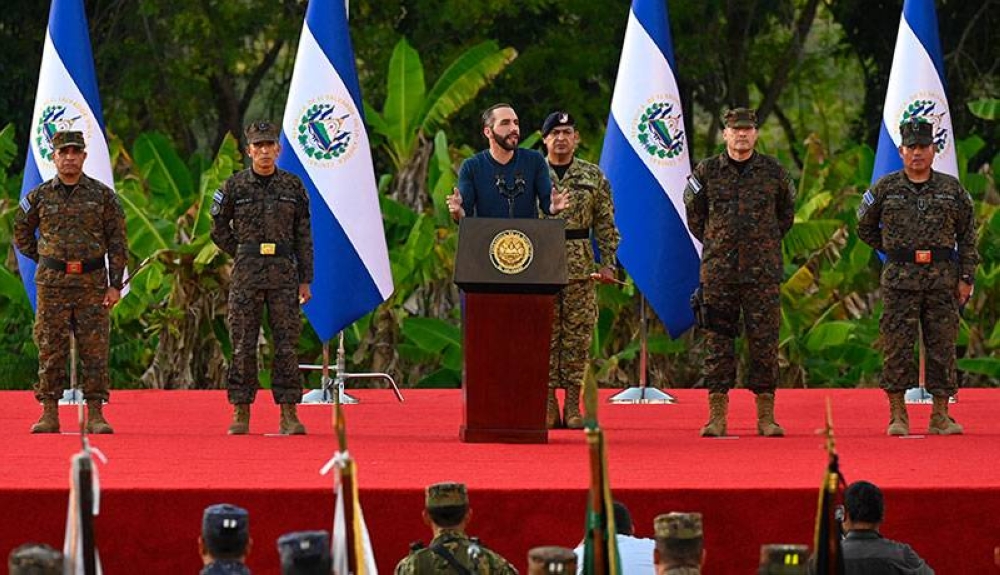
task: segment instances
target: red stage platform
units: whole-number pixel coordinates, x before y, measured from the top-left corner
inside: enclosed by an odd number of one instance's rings
[[[608,435],[611,485],[616,497],[632,508],[639,536],[651,536],[653,516],[670,510],[703,511],[708,554],[706,573],[753,573],[761,543],[811,543],[818,486],[827,458],[816,430],[823,426],[825,398],[832,399],[838,449],[847,480],[868,479],[882,486],[888,498],[884,535],[909,542],[941,575],[993,572],[993,547],[999,544],[1000,490],[1000,418],[996,414],[997,390],[963,390],[952,412],[967,429],[966,436],[894,438],[884,436],[888,407],[879,390],[779,390],[776,414],[789,435],[781,440],[755,436],[753,400],[746,390],[733,391],[729,430],[740,437],[706,440],[696,435],[707,414],[705,391],[672,390],[680,402],[675,405],[601,405],[601,420]],[[284,531],[331,528],[333,499],[331,479],[318,471],[336,449],[330,406],[301,407],[310,436],[276,437],[278,410],[263,393],[253,411],[250,436],[227,437],[230,410],[223,392],[115,391],[106,412],[117,433],[92,440],[110,460],[99,468],[102,492],[97,538],[106,573],[195,574],[199,568],[196,546],[202,509],[213,502],[230,502],[250,509],[254,549],[249,562],[256,575],[278,574],[275,538]],[[347,407],[350,453],[358,462],[362,503],[381,572],[390,574],[413,540],[430,538],[420,518],[424,485],[450,479],[468,483],[475,514],[469,531],[523,570],[527,548],[543,544],[574,546],[582,536],[588,475],[585,437],[578,431],[552,431],[547,445],[464,444],[458,441],[462,399],[458,390],[405,390],[406,403],[398,403],[389,390],[352,391],[363,403]],[[29,392],[1,392],[0,397],[0,508],[0,553],[4,559],[15,545],[32,539],[61,547],[65,524],[70,456],[80,448],[77,435],[41,436],[27,433],[40,410]],[[910,406],[914,432],[926,427],[930,406]],[[75,428],[76,408],[61,408],[63,430]]]

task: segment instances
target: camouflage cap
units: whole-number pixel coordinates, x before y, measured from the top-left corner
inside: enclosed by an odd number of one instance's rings
[[[916,145],[925,146],[933,144],[933,127],[929,122],[917,117],[912,117],[900,123],[899,127],[902,146],[911,146]]]
[[[468,505],[468,494],[465,484],[453,482],[444,482],[430,485],[426,489],[426,493],[425,504],[427,509]]]
[[[761,546],[758,575],[805,575],[808,571],[809,548],[805,545],[781,544],[769,544]]]
[[[703,537],[702,518],[702,513],[693,513],[671,512],[671,513],[659,515],[654,520],[654,530],[656,538],[661,539],[694,539]]]
[[[253,144],[261,142],[279,142],[280,129],[277,125],[269,121],[264,120],[250,123],[245,129],[246,140],[248,144]]]
[[[329,574],[331,569],[330,537],[328,531],[303,531],[287,533],[278,538],[277,545],[283,575],[294,575]]]
[[[569,113],[561,111],[555,111],[548,115],[544,121],[541,130],[541,135],[544,139],[554,128],[562,126],[575,126],[575,122],[573,118]]]
[[[724,121],[725,127],[734,128],[757,128],[757,118],[755,109],[741,108],[728,109],[724,116]]]
[[[16,548],[9,554],[8,565],[10,575],[63,575],[63,557],[61,553],[47,544],[29,543]]]
[[[249,540],[249,513],[244,509],[234,505],[224,503],[209,506],[204,511],[202,525],[202,537],[208,550],[214,554],[229,554],[238,553],[244,550]]]
[[[72,146],[80,148],[81,150],[86,148],[84,136],[82,131],[77,131],[66,130],[57,132],[51,137],[51,142],[54,149],[60,149]]]
[[[573,550],[564,547],[554,546],[533,547],[528,553],[528,563],[529,575],[538,574],[577,574],[577,557]]]

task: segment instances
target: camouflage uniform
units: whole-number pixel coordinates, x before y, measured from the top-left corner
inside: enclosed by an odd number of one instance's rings
[[[775,158],[755,152],[741,171],[724,151],[720,156],[702,161],[694,170],[684,194],[689,230],[703,245],[700,279],[705,301],[710,311],[710,329],[706,330],[704,340],[707,351],[704,367],[705,383],[711,393],[725,393],[735,385],[737,371],[733,339],[739,332],[741,310],[750,352],[750,367],[747,385],[755,394],[774,393],[778,379],[777,347],[780,322],[780,304],[779,289],[783,276],[781,242],[794,220],[795,188],[790,176]]]
[[[231,176],[215,194],[212,210],[214,220],[211,237],[220,248],[235,259],[230,289],[228,318],[233,339],[233,357],[228,376],[228,397],[231,404],[248,404],[253,402],[259,385],[258,376],[257,348],[263,308],[267,305],[274,342],[272,393],[277,404],[296,404],[301,400],[302,386],[296,351],[301,329],[298,296],[298,285],[311,283],[313,276],[313,247],[310,225],[309,198],[300,178],[277,168],[271,176],[262,177],[247,169]]]
[[[654,520],[654,530],[657,548],[660,552],[660,561],[673,565],[663,571],[669,575],[700,575],[703,544],[702,514],[698,513],[690,513],[672,512],[657,516]],[[687,557],[671,555],[679,552],[682,547]]]
[[[549,388],[582,387],[597,317],[596,288],[589,275],[596,271],[595,258],[589,232],[593,228],[602,258],[601,266],[614,269],[619,235],[615,226],[610,184],[598,166],[575,157],[562,178],[550,167],[550,176],[556,187],[569,192],[569,206],[556,216],[541,215],[547,218],[561,218],[566,220],[567,242],[566,252],[569,284],[556,296],[551,344]]]
[[[46,544],[24,544],[11,551],[8,560],[8,575],[63,575],[63,554]]]
[[[901,169],[882,178],[865,194],[859,209],[858,235],[864,242],[889,256],[880,275],[884,308],[880,324],[885,360],[880,386],[890,393],[900,393],[915,385],[918,379],[913,353],[919,323],[922,327],[926,354],[926,390],[934,396],[949,397],[957,392],[955,342],[958,333],[959,311],[955,292],[960,278],[971,285],[979,259],[976,247],[976,229],[972,199],[955,178],[933,171],[929,180],[921,185],[913,185]],[[916,250],[930,250],[934,252],[929,263],[916,263]]]
[[[395,570],[395,575],[422,575],[442,573],[459,573],[441,553],[435,551],[436,547],[445,549],[455,561],[472,573],[479,575],[517,575],[517,570],[501,556],[470,538],[460,529],[440,529],[428,547],[415,549],[405,558],[400,561]]]
[[[84,397],[88,402],[103,402],[109,399],[109,311],[103,304],[107,287],[122,289],[127,258],[127,243],[124,212],[114,190],[82,173],[76,186],[66,186],[56,177],[31,190],[22,200],[14,224],[14,242],[23,255],[39,263],[35,276],[37,291],[37,308],[34,334],[39,350],[39,380],[34,389],[36,400],[58,400],[68,382],[69,330],[75,331],[81,367],[80,383]],[[75,269],[74,262],[81,263],[80,272]]]

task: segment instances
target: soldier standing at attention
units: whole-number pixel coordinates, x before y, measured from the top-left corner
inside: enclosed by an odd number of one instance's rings
[[[79,131],[59,131],[52,136],[53,157],[58,175],[33,189],[22,199],[15,219],[14,242],[21,253],[39,264],[36,271],[37,307],[34,335],[39,351],[39,380],[35,387],[35,397],[43,404],[43,415],[31,428],[32,433],[59,433],[58,401],[68,380],[69,333],[75,334],[79,351],[82,393],[88,407],[87,432],[101,434],[114,433],[102,412],[103,403],[109,399],[109,311],[120,299],[127,258],[127,242],[124,212],[114,190],[86,175],[82,168],[87,156],[84,135]]]
[[[971,294],[978,260],[973,201],[955,178],[932,170],[935,149],[931,124],[914,118],[900,125],[901,144],[899,148],[903,169],[884,176],[864,196],[858,210],[858,236],[865,242],[888,257],[880,277],[884,308],[880,329],[885,356],[885,363],[880,384],[888,395],[891,415],[887,435],[908,435],[909,423],[904,398],[905,390],[917,381],[917,369],[912,355],[920,327],[926,347],[926,389],[934,398],[928,434],[962,434],[963,428],[948,415],[949,398],[957,392],[955,343],[959,324],[959,307],[967,302]]]
[[[282,435],[306,434],[305,426],[298,420],[296,408],[301,399],[302,384],[298,368],[296,349],[301,329],[299,306],[311,298],[310,284],[313,278],[313,254],[308,195],[298,176],[276,168],[275,162],[280,150],[278,125],[262,120],[251,124],[244,130],[252,166],[230,177],[215,194],[211,212],[214,219],[211,237],[220,248],[235,259],[228,302],[228,317],[233,345],[233,358],[228,375],[228,400],[234,407],[234,419],[227,433],[236,435],[249,434],[250,408],[259,386],[258,377],[257,348],[264,306],[267,305],[274,342],[272,394],[281,411],[279,430]]]
[[[567,195],[553,190],[545,160],[537,151],[519,148],[520,135],[519,120],[511,105],[500,103],[490,107],[482,113],[483,133],[489,143],[489,147],[464,161],[459,170],[458,186],[446,200],[452,219],[457,222],[463,217],[520,218],[536,218],[539,208],[544,214],[555,215],[567,207]]]
[[[754,151],[758,135],[756,112],[745,107],[728,110],[724,118],[726,150],[718,156],[700,162],[689,178],[684,194],[688,226],[693,236],[703,243],[700,283],[708,317],[704,319],[706,355],[703,372],[709,395],[710,419],[700,432],[702,436],[717,437],[726,435],[729,398],[728,391],[735,385],[737,372],[734,344],[742,323],[749,346],[750,362],[747,385],[756,397],[758,435],[771,437],[784,436],[784,431],[774,418],[775,393],[778,377],[777,351],[780,322],[780,284],[783,278],[781,242],[794,220],[795,188],[790,176],[775,158]]]
[[[467,535],[465,529],[472,516],[466,486],[460,483],[449,483],[430,484],[426,489],[425,508],[423,514],[424,522],[432,528],[434,536],[429,547],[424,547],[419,543],[412,544],[410,554],[399,562],[395,570],[395,575],[421,575],[433,573],[448,573],[490,575],[517,575],[516,569],[501,556]]]
[[[548,428],[566,427],[572,429],[580,429],[584,426],[579,407],[580,396],[598,312],[595,287],[590,275],[596,272],[603,281],[614,280],[615,258],[619,235],[615,226],[610,184],[598,166],[574,156],[580,140],[572,115],[557,110],[544,120],[541,132],[546,149],[550,177],[556,188],[568,194],[571,204],[556,217],[566,220],[568,285],[556,295],[551,347],[547,416],[546,420]],[[602,259],[601,266],[597,269],[590,235],[593,228]],[[565,388],[565,401],[561,421],[555,388]]]

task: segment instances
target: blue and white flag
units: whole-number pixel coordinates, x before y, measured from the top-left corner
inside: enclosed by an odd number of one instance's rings
[[[958,171],[953,128],[945,89],[943,60],[934,0],[905,0],[898,33],[883,114],[872,179],[872,184],[886,174],[901,169],[903,165],[897,149],[901,142],[898,128],[901,122],[915,116],[923,118],[932,124],[935,150],[933,169],[958,178]]]
[[[303,309],[321,341],[327,341],[348,325],[372,310],[391,296],[393,286],[372,158],[361,111],[363,107],[343,0],[312,0],[309,4],[301,36],[282,126],[281,151],[277,162],[279,167],[300,176],[310,195],[311,221],[315,252],[315,274],[312,286],[313,298]]]
[[[690,296],[698,285],[701,245],[687,230],[683,193],[690,170],[689,150],[682,108],[674,72],[675,62],[665,0],[635,0],[630,11],[600,164],[612,185],[617,224],[621,234],[618,257],[671,335],[677,337],[694,324],[694,316],[689,304]]]
[[[104,121],[97,86],[95,69],[83,0],[52,0],[33,114],[21,193],[22,198],[35,187],[56,175],[51,138],[58,130],[82,130],[86,143],[87,158],[84,166],[85,173],[114,189],[114,183],[108,148],[104,133]],[[32,307],[36,307],[35,262],[17,252],[20,273]]]

